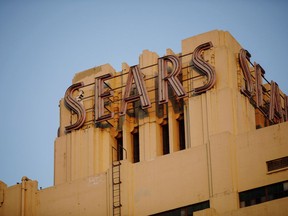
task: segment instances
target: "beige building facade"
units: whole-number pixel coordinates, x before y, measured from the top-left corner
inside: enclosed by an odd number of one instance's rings
[[[60,126],[54,146],[54,186],[39,190],[37,181],[23,176],[21,183],[8,187],[5,183],[0,181],[0,216],[19,216],[137,215],[171,215],[220,216],[269,215],[288,216],[288,98],[275,82],[266,80],[264,70],[259,64],[251,62],[251,54],[240,45],[229,32],[215,30],[183,40],[181,53],[175,53],[169,48],[165,56],[159,56],[153,52],[146,50],[140,55],[138,65],[130,66],[126,63],[122,63],[122,71],[117,72],[108,63],[76,74],[60,102]]]

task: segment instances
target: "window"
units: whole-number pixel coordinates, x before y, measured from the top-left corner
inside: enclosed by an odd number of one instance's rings
[[[137,129],[136,127],[132,133],[132,143],[133,147],[132,145],[133,159],[133,163],[136,163],[140,161],[140,156],[139,141],[139,133],[138,126]]]
[[[193,212],[199,211],[205,209],[210,208],[210,204],[209,201],[203,201],[205,202],[198,203],[183,207],[171,210],[165,212],[159,213],[158,213],[151,216],[193,216]]]
[[[123,141],[122,132],[120,132],[116,138],[117,146],[117,160],[120,161],[118,160],[123,160]]]
[[[185,129],[184,120],[184,116],[182,113],[179,118],[177,120],[178,124],[179,138],[179,150],[182,150],[186,148],[185,139]]]
[[[166,120],[163,121],[165,122],[161,125],[162,129],[162,143],[163,151],[163,155],[168,154],[170,153],[169,140],[169,128],[168,121]]]
[[[280,198],[287,197],[288,197],[288,181],[284,181],[286,182],[282,182],[265,186],[242,192],[239,193],[240,207],[245,207],[254,205]]]

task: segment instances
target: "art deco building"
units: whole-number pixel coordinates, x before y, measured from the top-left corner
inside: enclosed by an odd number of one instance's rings
[[[22,183],[8,187],[4,182],[0,182],[0,216],[36,216],[133,215],[137,216],[146,215],[243,216],[249,215],[274,216],[288,216],[288,99],[276,83],[265,79],[265,71],[259,64],[250,62],[253,56],[238,43],[228,32],[216,30],[182,40],[182,53],[175,53],[169,48],[165,56],[159,56],[153,52],[146,50],[139,56],[139,65],[131,66],[123,62],[121,71],[117,72],[108,63],[76,74],[60,103],[60,125],[54,148],[54,186],[40,190],[37,181],[23,176]]]

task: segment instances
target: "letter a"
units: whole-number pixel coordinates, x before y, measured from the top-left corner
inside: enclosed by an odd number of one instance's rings
[[[120,115],[125,115],[127,107],[127,103],[130,102],[140,99],[142,109],[145,109],[151,107],[151,103],[148,94],[144,81],[143,76],[140,71],[138,65],[134,65],[136,66],[131,67],[128,74],[127,82],[124,93],[121,106]],[[132,89],[133,80],[133,78],[135,83],[138,94],[136,95],[131,96],[130,94]]]

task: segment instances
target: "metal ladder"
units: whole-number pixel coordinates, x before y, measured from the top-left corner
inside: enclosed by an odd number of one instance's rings
[[[121,216],[121,206],[122,208],[121,199],[121,163],[117,154],[118,152],[118,150],[114,147],[112,145],[112,196],[113,202],[112,200],[113,206],[113,216]],[[125,150],[122,146],[122,150],[124,150],[126,154],[125,155],[127,158],[127,154],[126,149]],[[116,159],[114,159],[114,153],[116,153]]]

